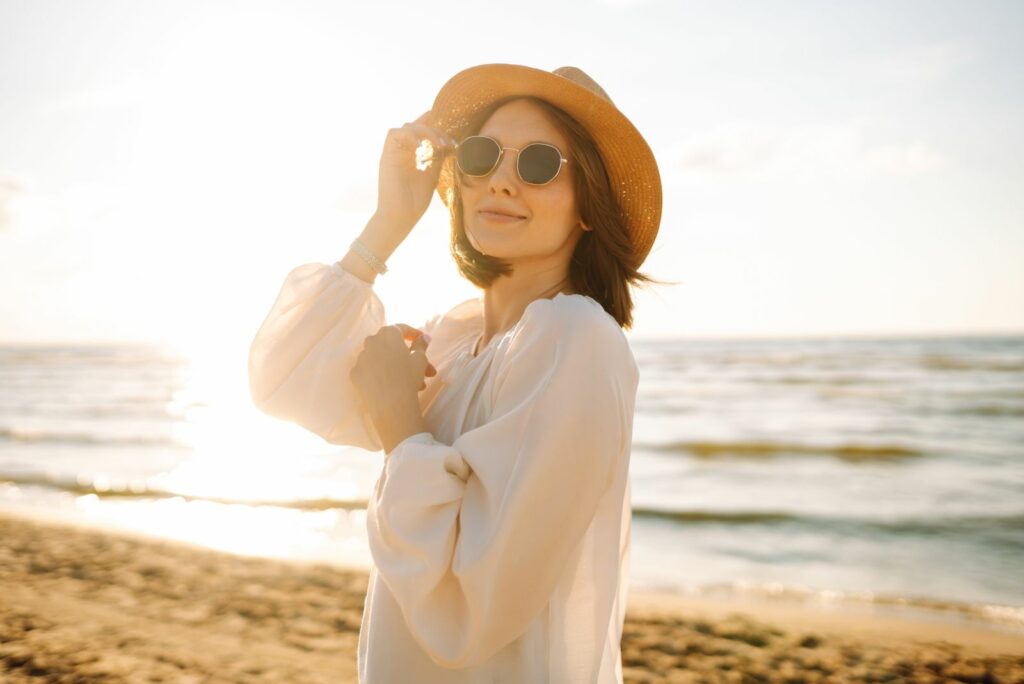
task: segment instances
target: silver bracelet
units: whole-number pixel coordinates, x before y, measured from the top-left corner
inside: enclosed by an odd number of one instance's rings
[[[380,274],[385,274],[388,270],[387,266],[371,251],[357,238],[351,243],[350,247],[356,251],[374,270]]]

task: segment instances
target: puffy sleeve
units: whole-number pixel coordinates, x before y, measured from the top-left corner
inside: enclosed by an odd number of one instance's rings
[[[366,337],[378,331],[385,324],[385,309],[370,284],[337,264],[308,263],[297,267],[288,273],[275,301],[251,343],[248,361],[250,393],[257,408],[266,414],[293,422],[323,437],[327,442],[354,446],[374,451],[382,450],[382,442],[368,414],[360,408],[357,391],[348,377]],[[427,332],[440,317],[433,316],[422,329]]]
[[[613,320],[592,302],[579,301],[560,309],[550,299],[531,302],[497,367],[492,396],[493,408],[486,423],[462,434],[450,445],[439,442],[427,431],[406,438],[385,455],[383,471],[367,505],[368,543],[379,574],[396,598],[411,633],[429,657],[441,667],[460,668],[479,664],[523,633],[548,602],[572,554],[592,522],[601,499],[618,470],[627,468],[638,374],[627,340]]]

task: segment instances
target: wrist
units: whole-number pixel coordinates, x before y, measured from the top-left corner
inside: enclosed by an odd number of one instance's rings
[[[375,214],[368,222],[358,237],[359,241],[363,243],[382,262],[387,261],[402,240],[394,238],[393,231],[384,220]]]
[[[369,251],[370,258],[362,253],[352,245],[342,259],[337,262],[343,269],[372,285],[381,270],[373,264],[381,265],[391,256],[398,244],[388,232],[389,226],[388,221],[376,213],[367,224],[357,239],[364,249]]]
[[[385,453],[390,453],[396,445],[411,435],[429,431],[428,427],[420,409],[418,396],[412,395],[410,399],[393,404],[383,411],[371,413]]]
[[[404,227],[404,225],[379,213],[375,213],[367,223],[359,236],[360,240],[376,254],[382,261],[386,261],[401,243],[411,230]]]
[[[378,272],[371,267],[354,249],[350,248],[343,258],[337,262],[341,268],[367,283],[373,285]]]

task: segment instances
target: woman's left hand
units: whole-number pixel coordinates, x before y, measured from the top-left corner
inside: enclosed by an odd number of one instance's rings
[[[436,375],[436,370],[428,361],[425,354],[427,342],[420,330],[404,324],[382,326],[378,332],[365,338],[363,347],[350,373],[350,378],[381,437],[386,452],[405,437],[426,430],[419,407],[418,392],[425,388],[425,377]],[[412,344],[407,346],[406,339],[412,339]]]

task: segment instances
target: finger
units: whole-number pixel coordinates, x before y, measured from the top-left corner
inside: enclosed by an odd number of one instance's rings
[[[415,120],[413,123],[426,125],[444,137],[445,133],[437,124],[436,119],[437,119],[432,110],[429,110]]]
[[[454,138],[447,133],[447,126],[442,126],[439,122],[439,118],[431,109],[422,116],[416,120],[416,123],[423,123],[430,127],[441,135],[448,138],[454,142]]]
[[[410,355],[410,359],[421,368],[420,375],[430,377],[436,374],[436,370],[428,360],[425,354],[422,350],[415,350]]]
[[[429,361],[426,356],[426,349],[428,342],[425,335],[421,335],[414,340],[411,346],[411,356],[417,360],[422,357],[424,364],[424,372],[426,376],[431,377],[437,374],[437,370]]]
[[[403,339],[410,340],[414,340],[423,335],[423,331],[409,325],[400,323],[396,323],[395,326],[402,332]]]
[[[426,360],[425,350],[429,344],[429,340],[427,335],[418,329],[405,324],[398,323],[394,326],[402,330],[404,339],[408,339],[412,338],[413,341],[410,347],[411,352],[421,352]],[[431,377],[437,374],[437,369],[427,360],[425,372],[427,377]]]
[[[442,131],[424,124],[415,122],[406,124],[404,128],[410,130],[420,139],[425,138],[429,139],[434,147],[441,148],[451,147],[455,142]]]
[[[403,150],[415,149],[420,145],[421,141],[424,136],[419,132],[412,128],[412,124],[405,124],[403,127],[391,129],[388,137],[394,141],[392,144]]]
[[[403,331],[396,325],[387,325],[381,327],[376,335],[378,335],[384,338],[397,335],[400,339],[404,338]]]
[[[415,338],[410,346],[410,350],[414,355],[419,354],[423,355],[424,361],[429,363],[426,358],[427,339],[425,335]]]

